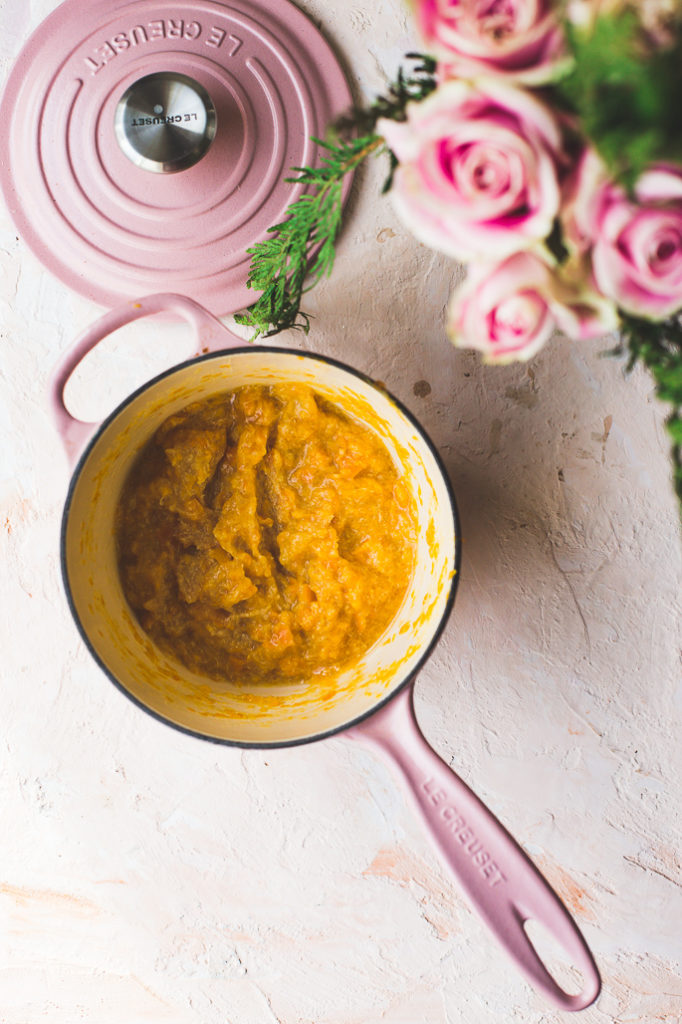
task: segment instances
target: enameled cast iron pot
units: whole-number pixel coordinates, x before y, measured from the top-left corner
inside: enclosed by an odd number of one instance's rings
[[[53,375],[51,399],[56,423],[72,462],[78,460],[68,493],[62,527],[62,573],[72,613],[86,645],[111,680],[131,699],[160,720],[205,739],[247,747],[283,746],[317,740],[344,730],[352,737],[371,741],[392,757],[444,858],[489,926],[528,978],[551,1002],[565,1010],[580,1010],[595,1001],[600,989],[599,973],[583,937],[558,897],[505,829],[424,740],[413,713],[413,679],[439,637],[452,606],[458,578],[460,553],[457,511],[445,471],[431,442],[409,412],[383,389],[352,368],[327,358],[274,347],[245,346],[218,320],[195,302],[177,295],[157,295],[127,304],[104,315],[75,343]],[[372,649],[331,687],[318,683],[245,687],[236,680],[222,685],[188,670],[162,653],[142,630],[124,599],[118,572],[114,539],[114,514],[121,487],[138,452],[165,419],[188,404],[245,384],[305,382],[378,433],[409,482],[418,501],[419,535],[415,572],[397,617]],[[101,339],[128,322],[160,312],[178,314],[193,326],[201,356],[160,375],[131,395],[100,426],[79,422],[68,413],[63,396],[65,385],[80,361]],[[546,927],[583,975],[581,992],[570,995],[552,978],[523,927],[531,919]]]

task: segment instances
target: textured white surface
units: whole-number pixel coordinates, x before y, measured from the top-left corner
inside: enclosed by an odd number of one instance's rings
[[[63,597],[58,564],[58,531],[69,472],[47,415],[45,389],[49,369],[76,334],[101,311],[60,286],[32,257],[3,210],[0,216],[0,560],[2,653],[0,815],[0,1020],[5,1024],[152,1024],[480,1024],[500,1021],[555,1024],[562,1016],[548,1009],[508,963],[441,868],[384,763],[344,739],[267,754],[215,747],[167,729],[135,709],[99,672],[78,638]],[[598,958],[605,982],[601,1001],[579,1018],[590,1024],[682,1021],[681,624],[682,537],[671,487],[663,415],[645,375],[624,376],[622,361],[598,358],[610,339],[581,347],[558,340],[528,366],[486,369],[474,355],[452,351],[443,334],[443,311],[458,269],[413,241],[377,194],[385,169],[378,164],[359,175],[335,273],[307,302],[316,317],[308,339],[294,334],[282,340],[342,358],[383,381],[419,416],[445,458],[459,499],[465,557],[454,616],[417,685],[417,710],[426,735],[514,832],[568,903]],[[361,96],[379,91],[415,42],[402,0],[371,4],[301,0],[336,45]],[[180,328],[154,327],[142,358],[134,348],[140,331],[125,330],[82,371],[80,402],[101,414],[145,377],[183,355],[187,344]],[[5,0],[0,5],[0,54],[5,72],[30,31],[56,4]]]

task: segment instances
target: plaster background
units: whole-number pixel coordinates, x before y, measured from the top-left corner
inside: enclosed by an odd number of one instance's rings
[[[2,645],[0,815],[0,1020],[5,1024],[121,1024],[481,1024],[497,1021],[556,1024],[563,1016],[547,1008],[509,964],[442,869],[387,766],[372,753],[341,738],[307,747],[265,753],[224,749],[178,734],[144,715],[115,690],[92,662],[72,625],[58,574],[58,531],[69,472],[46,411],[45,384],[56,357],[101,310],[55,281],[27,251],[3,207],[0,218],[0,641]],[[487,369],[475,355],[453,350],[443,335],[444,308],[459,269],[414,241],[378,193],[386,167],[378,161],[358,175],[333,277],[307,297],[314,324],[307,338],[292,332],[277,341],[338,356],[381,380],[417,414],[443,455],[457,493],[463,529],[463,568],[454,615],[417,684],[417,711],[427,737],[520,840],[573,911],[602,968],[605,989],[597,1005],[581,1015],[585,1024],[682,1022],[682,758],[679,738],[682,721],[682,537],[671,482],[663,413],[645,373],[625,377],[623,360],[600,357],[613,339],[578,346],[558,339],[528,365]],[[402,0],[374,4],[300,0],[335,44],[361,97],[383,90],[415,40]],[[130,388],[189,352],[182,328],[155,326],[127,328],[84,367],[74,401],[104,415]],[[5,74],[29,32],[56,5],[49,0],[0,2],[0,61]]]

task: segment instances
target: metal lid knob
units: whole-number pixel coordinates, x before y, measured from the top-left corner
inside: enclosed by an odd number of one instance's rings
[[[116,106],[114,127],[117,140],[124,154],[138,167],[157,173],[170,173],[187,169],[196,163],[205,155],[216,133],[216,110],[206,90],[196,81],[182,74],[173,72],[158,72],[141,78],[126,90]]]

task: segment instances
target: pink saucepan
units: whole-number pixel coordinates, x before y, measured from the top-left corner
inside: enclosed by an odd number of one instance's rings
[[[601,990],[594,958],[566,908],[506,829],[427,744],[418,727],[413,708],[413,680],[440,636],[453,603],[460,560],[459,527],[455,503],[445,472],[433,445],[410,413],[386,391],[355,370],[331,359],[281,348],[243,345],[222,323],[195,302],[177,295],[157,295],[126,304],[104,315],[75,344],[54,373],[51,398],[57,426],[75,468],[66,503],[62,533],[62,565],[67,596],[77,625],[93,656],[112,681],[136,703],[162,721],[200,737],[227,744],[263,748],[310,742],[341,732],[379,747],[397,766],[442,856],[487,924],[533,985],[552,1003],[564,1010],[579,1010],[591,1004]],[[286,382],[305,382],[380,435],[417,498],[420,527],[415,570],[398,616],[367,654],[338,678],[332,691],[317,682],[248,687],[236,680],[219,684],[186,669],[157,649],[140,627],[121,593],[114,539],[114,512],[121,487],[136,455],[165,418],[192,402],[250,383]],[[132,394],[100,425],[82,423],[69,413],[63,399],[64,387],[80,361],[102,338],[131,321],[161,312],[176,314],[191,323],[201,355],[162,374]],[[582,976],[581,992],[569,994],[556,982],[528,937],[526,923],[536,921],[554,937]]]

